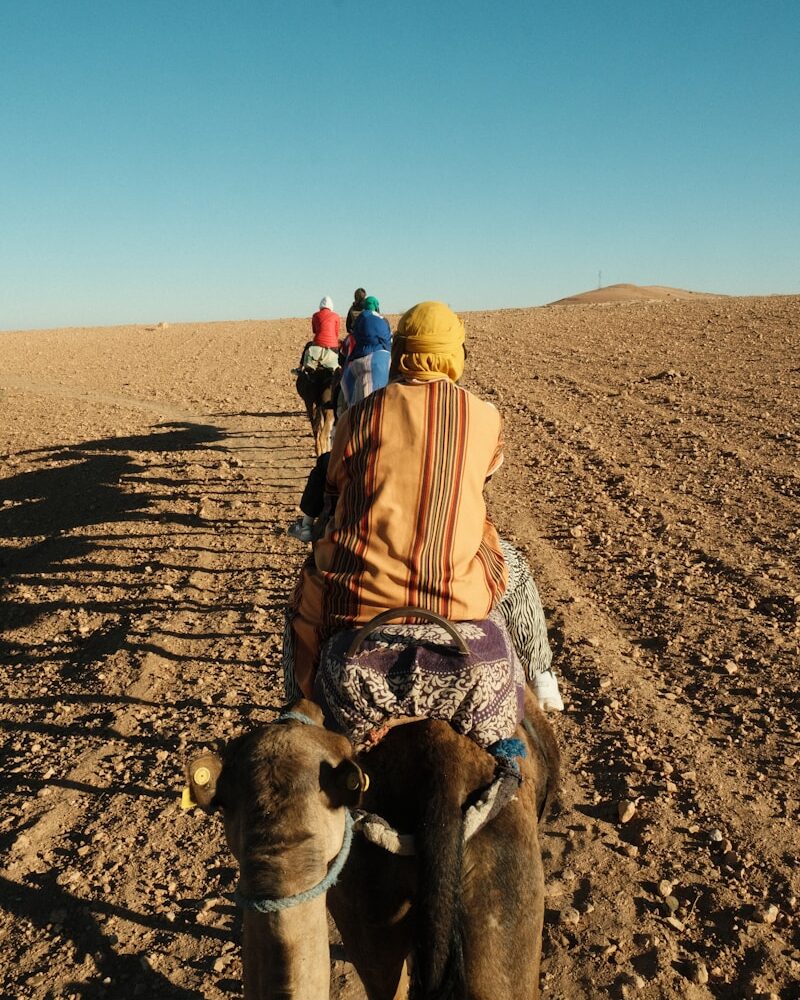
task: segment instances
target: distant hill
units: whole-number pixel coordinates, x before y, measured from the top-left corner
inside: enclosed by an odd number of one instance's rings
[[[591,290],[554,301],[548,305],[567,304],[626,302],[631,301],[677,300],[707,299],[721,297],[713,293],[697,292],[663,286],[644,286],[622,283]]]

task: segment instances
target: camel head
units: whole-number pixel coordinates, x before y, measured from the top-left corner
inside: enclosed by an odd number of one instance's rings
[[[304,882],[304,870],[318,866],[319,854],[337,853],[342,841],[343,809],[357,806],[369,780],[354,759],[354,750],[346,738],[323,728],[320,708],[302,698],[278,721],[243,734],[226,745],[220,753],[204,752],[190,759],[186,769],[188,795],[183,799],[208,813],[221,809],[229,848],[242,866],[243,892],[276,889],[275,881]],[[304,716],[311,724],[298,721]]]
[[[205,812],[222,812],[227,843],[240,868],[239,896],[243,902],[284,900],[312,890],[325,879],[332,861],[340,855],[345,839],[347,809],[358,805],[368,780],[353,758],[354,750],[346,738],[323,728],[320,708],[302,699],[276,721],[246,733],[231,741],[220,754],[204,753],[190,760],[187,767],[188,797]],[[327,997],[329,967],[325,895],[269,914],[244,909],[244,946],[245,996],[249,998],[284,997]]]

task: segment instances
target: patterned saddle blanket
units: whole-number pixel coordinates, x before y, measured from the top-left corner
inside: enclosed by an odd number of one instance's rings
[[[311,344],[304,350],[301,366],[302,369],[309,368],[313,370],[321,367],[333,371],[339,367],[339,355],[337,350]]]
[[[366,637],[358,654],[348,658],[348,650],[358,629],[337,632],[323,647],[315,685],[315,698],[325,713],[327,726],[345,734],[357,746],[371,742],[371,735],[397,717],[421,717],[448,721],[456,730],[486,748],[499,740],[511,738],[523,715],[525,676],[500,613],[493,611],[487,620],[453,623],[470,650],[468,657],[457,652],[448,633],[437,624],[401,625],[387,623]]]

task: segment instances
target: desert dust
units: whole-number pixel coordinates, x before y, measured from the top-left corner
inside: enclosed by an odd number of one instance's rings
[[[505,418],[506,462],[487,490],[491,515],[501,532],[526,550],[540,585],[567,710],[553,720],[564,757],[562,801],[542,833],[547,879],[542,986],[544,998],[800,998],[800,828],[799,506],[800,298],[624,297],[617,300],[466,314],[469,356],[464,385],[496,404]],[[223,843],[221,820],[178,808],[186,753],[273,717],[283,700],[279,663],[282,610],[307,548],[286,534],[314,453],[291,373],[307,335],[308,319],[59,330],[0,334],[0,643],[3,811],[0,820],[0,996],[4,998],[227,998],[241,996],[234,864]],[[341,1000],[364,996],[339,947],[332,954],[332,995]]]

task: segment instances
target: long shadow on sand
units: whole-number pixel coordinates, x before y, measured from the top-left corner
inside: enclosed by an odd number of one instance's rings
[[[63,921],[61,934],[72,942],[76,951],[79,965],[88,954],[92,956],[96,971],[89,981],[66,983],[65,988],[75,995],[85,999],[131,996],[157,997],[161,1000],[201,1000],[201,993],[176,986],[146,963],[144,954],[122,953],[115,949],[113,936],[104,934],[93,913],[112,914],[144,926],[173,934],[177,932],[196,939],[207,936],[228,941],[232,936],[227,932],[188,923],[176,924],[97,901],[79,899],[58,885],[55,871],[36,876],[40,883],[36,888],[0,877],[0,889],[6,910],[42,929],[53,923]]]
[[[135,520],[156,520],[149,511],[157,498],[146,491],[133,492],[126,481],[144,470],[128,452],[148,453],[222,448],[223,431],[215,426],[189,424],[169,424],[151,434],[90,440],[53,449],[37,449],[35,453],[46,454],[47,467],[20,473],[0,480],[0,538],[26,540],[27,544],[0,544],[0,597],[5,585],[51,571],[61,574],[68,564],[83,565],[96,544],[90,537],[70,535],[77,529],[108,523]],[[17,627],[35,620],[39,612],[36,604],[31,603],[24,608],[9,602],[0,614],[0,627]],[[19,654],[0,641],[0,664],[7,653]],[[175,514],[167,516],[179,521],[187,520]],[[157,518],[163,522],[164,513]]]

